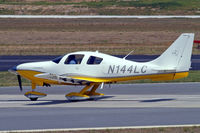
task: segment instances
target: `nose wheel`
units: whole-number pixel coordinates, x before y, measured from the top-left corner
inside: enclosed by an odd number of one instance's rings
[[[37,98],[30,98],[31,101],[37,101],[39,99]]]
[[[30,92],[26,92],[24,95],[32,101],[37,101],[39,97],[40,98],[47,96],[45,93],[44,93],[33,91],[28,91]]]
[[[24,95],[32,101],[37,101],[39,97],[40,98],[47,96],[47,94],[39,92],[34,91],[35,87],[36,89],[36,84],[32,83],[32,91],[26,92]]]

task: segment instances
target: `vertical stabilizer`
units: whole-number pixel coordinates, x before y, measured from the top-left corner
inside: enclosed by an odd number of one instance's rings
[[[188,71],[191,65],[191,60],[192,50],[194,38],[194,33],[184,33],[179,36],[179,37],[166,51],[157,58],[150,63],[152,63],[159,66],[163,68],[170,69],[174,69],[177,71]]]

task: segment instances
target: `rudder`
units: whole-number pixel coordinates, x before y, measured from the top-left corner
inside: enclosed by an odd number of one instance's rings
[[[188,71],[191,65],[191,60],[192,50],[194,38],[194,33],[184,33],[180,35],[166,51],[157,58],[155,60],[151,61],[151,63],[167,69],[174,69],[177,71]]]

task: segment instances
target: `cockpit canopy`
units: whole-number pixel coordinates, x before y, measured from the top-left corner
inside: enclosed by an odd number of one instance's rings
[[[84,56],[83,54],[71,54],[73,55],[69,55],[65,61],[64,64],[81,64],[82,60],[83,60]]]
[[[52,60],[54,63],[58,64],[63,57],[64,56],[60,56]]]
[[[87,62],[88,65],[99,64],[102,62],[103,58],[98,57],[94,56],[90,56]]]
[[[59,64],[62,59],[65,58],[66,58],[64,62],[64,64],[68,65],[71,64],[81,64],[83,60],[87,60],[85,61],[87,65],[96,65],[101,64],[101,63],[103,60],[103,58],[93,55],[87,56],[84,54],[71,54],[67,56],[67,59],[66,56],[60,56],[52,60],[54,63]]]

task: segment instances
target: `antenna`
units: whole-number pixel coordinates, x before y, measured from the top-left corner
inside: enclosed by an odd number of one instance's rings
[[[128,53],[125,57],[122,58],[125,59],[132,53],[133,53],[134,50],[132,50],[132,51]]]

